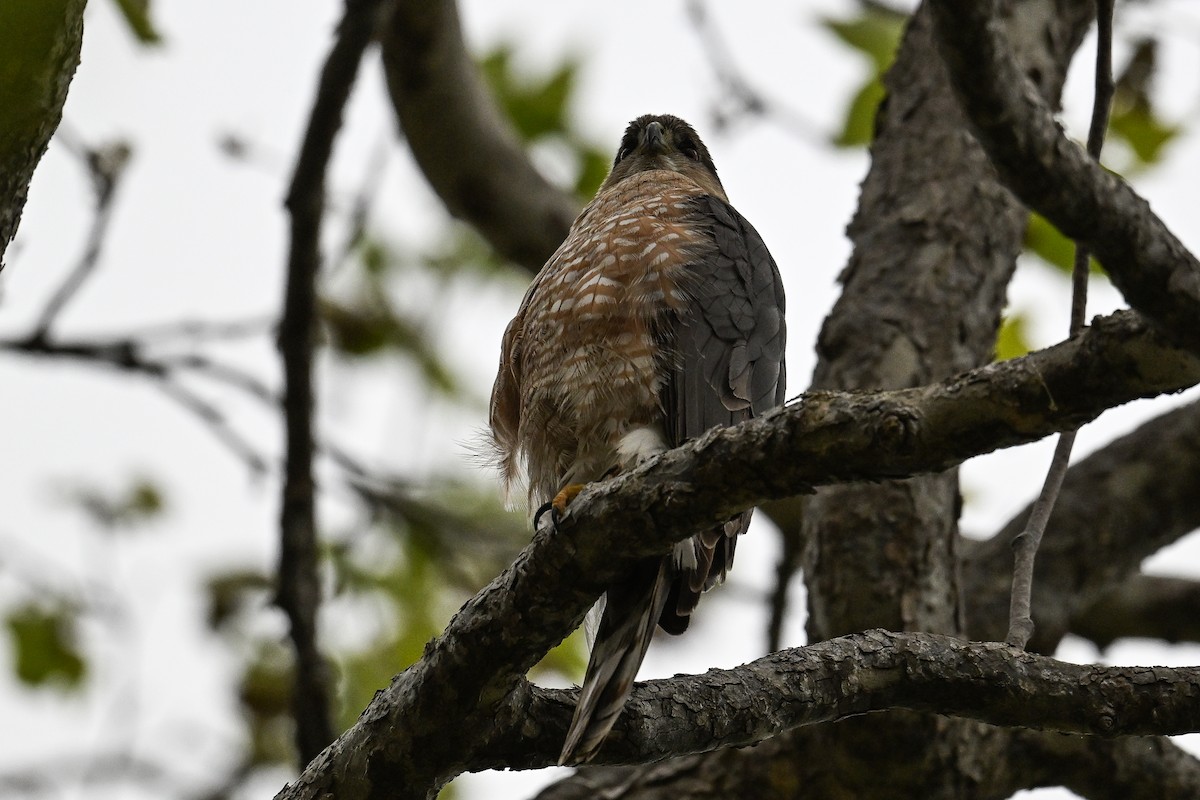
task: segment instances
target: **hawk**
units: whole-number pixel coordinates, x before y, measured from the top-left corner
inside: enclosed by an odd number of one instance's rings
[[[759,234],[729,203],[708,150],[689,123],[671,115],[645,115],[628,125],[607,180],[572,225],[568,237],[534,278],[505,334],[490,406],[491,436],[507,490],[524,477],[531,509],[551,501],[560,512],[584,484],[636,466],[641,460],[692,439],[713,427],[735,424],[782,403],[784,396],[784,293],[778,270]],[[684,632],[701,593],[722,580],[732,563],[737,538],[749,525],[749,510],[721,526],[696,533],[666,556],[646,558],[607,591],[581,694],[559,763],[587,761],[596,753],[626,701],[656,625],[675,635]]]

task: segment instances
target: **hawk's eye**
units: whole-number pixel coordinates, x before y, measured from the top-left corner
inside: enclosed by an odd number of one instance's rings
[[[700,156],[696,142],[689,136],[684,135],[678,139],[678,150],[689,159],[695,161],[700,161]]]
[[[619,149],[615,159],[614,164],[619,163],[634,152],[637,146],[638,138],[636,134],[627,132],[621,141]]]

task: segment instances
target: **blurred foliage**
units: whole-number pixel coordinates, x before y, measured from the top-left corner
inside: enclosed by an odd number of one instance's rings
[[[338,725],[350,726],[377,691],[418,658],[464,600],[504,569],[529,538],[528,520],[501,508],[492,485],[470,486],[449,478],[415,481],[350,474],[338,486],[351,492],[364,519],[350,531],[324,539],[323,574],[331,593],[323,619],[353,619],[353,639],[326,645],[338,671]],[[387,358],[415,364],[420,382],[409,387],[413,393],[432,391],[440,403],[478,403],[446,361],[443,295],[463,285],[472,286],[512,271],[470,227],[447,219],[434,241],[418,250],[363,226],[322,280],[320,308],[324,344],[346,361],[374,367]],[[293,764],[294,752],[290,704],[293,664],[280,613],[273,605],[275,578],[256,568],[232,567],[212,575],[206,586],[208,626],[242,661],[238,689],[252,765]],[[608,173],[612,152],[591,142],[572,122],[571,107],[579,83],[580,63],[571,57],[537,75],[518,70],[515,45],[501,45],[480,58],[481,70],[520,137],[531,150],[544,149],[573,168],[566,185],[582,199],[591,198]],[[71,604],[38,599],[5,611],[16,675],[28,686],[80,687],[87,673],[87,663],[75,640],[77,610]],[[881,77],[894,58],[907,17],[868,0],[845,19],[822,19],[823,28],[869,63],[869,74],[851,97],[834,144],[842,147],[867,146],[873,137],[876,110],[884,93]],[[1150,88],[1155,69],[1154,42],[1140,42],[1117,84],[1112,130],[1144,165],[1156,163],[1179,130],[1156,113]],[[136,478],[117,491],[88,487],[71,490],[68,497],[105,531],[133,528],[161,515],[167,507],[162,491],[152,480]],[[1049,262],[1069,271],[1073,245],[1036,215],[1031,218],[1026,247]],[[538,665],[533,672],[578,680],[586,663],[583,636],[577,631]],[[135,37],[148,45],[162,40],[151,19],[149,0],[115,0]],[[1028,353],[1026,317],[1018,313],[1005,319],[996,342],[997,360]],[[222,146],[244,160],[247,146],[230,138]]]
[[[428,302],[408,313],[402,313],[392,301],[389,283],[398,259],[380,243],[365,238],[357,248],[361,269],[343,283],[350,284],[339,289],[328,288],[323,292],[318,309],[328,344],[340,354],[353,358],[400,354],[418,365],[426,384],[444,394],[451,395],[458,391],[458,383],[436,349],[432,330],[440,320],[437,302]]]
[[[250,740],[249,762],[254,765],[281,764],[286,765],[295,764],[294,728],[290,708],[293,683],[293,669],[292,652],[287,641],[261,639],[255,642],[240,683],[238,697],[249,728]]]
[[[512,64],[513,44],[502,44],[480,59],[479,66],[496,99],[512,121],[522,139],[532,141],[547,135],[560,135],[565,131],[567,104],[574,91],[579,64],[573,60],[568,60],[543,77],[522,80],[515,75]]]
[[[1030,212],[1025,234],[1024,246],[1027,251],[1037,256],[1044,262],[1069,276],[1073,270],[1075,254],[1075,242],[1064,235],[1046,219],[1035,212]],[[1091,258],[1089,263],[1092,274],[1103,274],[1102,268],[1095,259]]]
[[[13,671],[19,681],[32,687],[50,687],[73,690],[81,689],[88,667],[84,652],[79,645],[76,630],[81,615],[112,619],[119,603],[101,580],[76,590],[60,588],[66,582],[31,570],[25,578],[32,588],[26,595],[4,611],[5,622],[12,648]],[[109,535],[144,525],[162,514],[166,504],[162,490],[148,478],[134,476],[117,489],[106,489],[85,485],[72,485],[59,493],[69,505],[80,509],[99,531]],[[20,561],[1,565],[20,576]]]
[[[82,682],[87,668],[75,640],[75,612],[66,606],[58,605],[49,608],[37,603],[27,603],[9,611],[5,618],[13,652],[14,672],[21,682],[34,687],[54,686],[65,689],[77,689]]]
[[[575,159],[575,178],[570,187],[580,199],[587,200],[593,196],[607,175],[611,164],[611,155],[607,149],[598,146],[576,131],[571,121],[570,102],[575,92],[580,64],[570,57],[543,76],[527,76],[518,74],[513,65],[514,45],[502,44],[478,60],[481,71],[502,109],[507,115],[521,139],[531,145],[547,141],[560,142]]]
[[[94,486],[80,485],[67,489],[65,493],[68,500],[79,508],[99,527],[110,532],[139,527],[161,515],[165,511],[166,505],[162,491],[151,479],[144,477],[134,477],[122,489],[110,490]]]
[[[395,673],[419,659],[427,642],[439,633],[459,606],[508,565],[530,536],[524,516],[502,510],[494,493],[449,483],[435,492],[417,491],[400,484],[357,487],[374,511],[379,530],[398,546],[390,552],[376,541],[356,539],[330,549],[338,593],[358,600],[355,607],[376,608],[382,620],[395,620],[385,634],[360,651],[341,657],[344,694],[341,724],[349,726],[370,700],[375,690],[387,684]],[[572,637],[549,653],[535,669],[534,674],[550,671],[572,679],[581,675],[586,662],[581,636]]]
[[[1112,111],[1108,132],[1128,146],[1135,160],[1128,169],[1144,168],[1158,163],[1162,157],[1164,147],[1181,133],[1181,128],[1164,121],[1155,107],[1152,88],[1157,71],[1157,40],[1144,38],[1135,42],[1130,60],[1115,81]]]
[[[457,608],[494,576],[503,570],[529,538],[525,517],[501,509],[495,492],[449,481],[434,481],[424,488],[402,481],[365,481],[352,485],[371,518],[352,533],[327,541],[322,554],[332,592],[324,614],[331,619],[351,618],[366,641],[330,652],[338,668],[338,726],[350,727],[378,690],[387,686],[394,676],[420,658],[427,643],[441,632]],[[258,621],[271,602],[274,580],[258,572],[242,570],[216,575],[208,581],[208,621],[213,630],[230,639],[247,656],[238,693],[251,738],[254,764],[289,763],[293,756],[289,709],[292,665],[289,646],[276,630],[263,630]],[[581,632],[554,649],[532,672],[578,679],[586,663]]]
[[[150,0],[115,0],[116,5],[127,24],[130,31],[142,45],[147,45],[161,44],[162,38],[151,20],[150,11]]]
[[[833,144],[842,147],[866,146],[873,140],[876,112],[885,94],[882,77],[894,60],[907,19],[907,15],[874,3],[863,2],[855,16],[845,19],[823,18],[821,24],[842,42],[867,59],[871,69],[865,81],[853,94],[846,112],[841,130],[833,139]]]
[[[1032,351],[1028,341],[1027,329],[1028,321],[1025,315],[1020,313],[1005,316],[998,332],[995,350],[995,361],[1004,361],[1026,355]]]

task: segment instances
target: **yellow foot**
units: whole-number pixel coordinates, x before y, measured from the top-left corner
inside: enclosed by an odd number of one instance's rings
[[[561,489],[552,501],[551,505],[555,512],[560,516],[565,513],[567,507],[584,488],[584,484],[570,484]]]

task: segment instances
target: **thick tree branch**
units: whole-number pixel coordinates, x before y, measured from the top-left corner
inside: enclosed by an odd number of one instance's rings
[[[1076,665],[1022,652],[1001,643],[970,643],[942,635],[875,630],[776,653],[736,668],[639,684],[595,763],[639,763],[757,742],[786,730],[876,711],[903,709],[967,718],[993,725],[1105,736],[1182,733],[1200,730],[1200,667],[1178,669]],[[511,699],[510,728],[502,725],[469,768],[538,768],[554,764],[578,691],[547,690],[527,685]]]
[[[1200,264],[1131,187],[1088,157],[1084,150],[1064,135],[1051,111],[1014,59],[995,13],[996,3],[971,0],[930,0],[936,28],[949,73],[976,134],[1008,186],[1027,204],[1038,211],[1068,236],[1088,246],[1132,306],[1150,318],[1166,334],[1196,352],[1200,352]]]
[[[291,216],[290,249],[279,344],[284,370],[284,410],[286,433],[285,476],[281,506],[281,546],[277,602],[288,616],[296,657],[292,706],[296,727],[296,745],[302,764],[310,762],[333,738],[327,666],[316,642],[316,613],[320,603],[312,463],[314,457],[312,367],[316,322],[316,277],[320,263],[320,232],[324,208],[325,178],[333,144],[342,121],[342,112],[356,77],[361,58],[374,33],[382,0],[347,0],[335,42],[325,63],[286,201]]]
[[[321,755],[281,797],[318,797],[327,790],[341,797],[365,797],[385,785],[398,797],[421,797],[461,771],[479,742],[471,739],[494,727],[496,711],[541,656],[575,627],[596,597],[632,559],[667,550],[673,541],[757,503],[837,481],[870,480],[943,470],[975,454],[1030,441],[1093,417],[1105,408],[1138,397],[1177,389],[1200,380],[1200,360],[1165,344],[1130,312],[1099,320],[1076,339],[1024,358],[985,367],[928,387],[879,393],[815,393],[742,426],[715,430],[624,475],[589,488],[576,499],[556,531],[541,530],[508,570],[468,601],[419,661],[378,694],[359,722]],[[459,736],[444,736],[446,721],[452,719]]]
[[[1074,735],[1023,731],[1017,733],[1014,744],[1026,752],[1026,756],[1045,776],[1040,785],[1063,785],[1088,800],[1192,800],[1200,795],[1200,761],[1163,736],[1130,736],[1110,740]]]
[[[1038,629],[1030,646],[1039,652],[1052,652],[1076,615],[1086,611],[1123,580],[1135,573],[1143,559],[1200,526],[1200,404],[1194,403],[1158,417],[1071,467],[1041,549],[1034,581],[1033,614]],[[975,639],[989,640],[1002,638],[1007,614],[1007,571],[1012,537],[1022,529],[1029,512],[1027,507],[987,542],[964,542],[963,572],[969,635]]]
[[[563,240],[580,207],[576,199],[548,183],[534,168],[511,127],[496,104],[465,47],[455,0],[399,0],[381,40],[389,90],[401,127],[419,167],[451,213],[472,225],[499,253],[532,271],[538,270]]]
[[[1134,574],[1100,597],[1096,602],[1073,615],[1069,631],[1086,638],[1102,648],[1122,637],[1156,638],[1168,642],[1200,642],[1200,582],[1190,579]]]
[[[41,0],[37,2],[9,2],[0,4],[0,110],[0,212],[0,270],[7,246],[16,233],[33,173],[60,121],[69,86],[80,58],[86,0]]]

